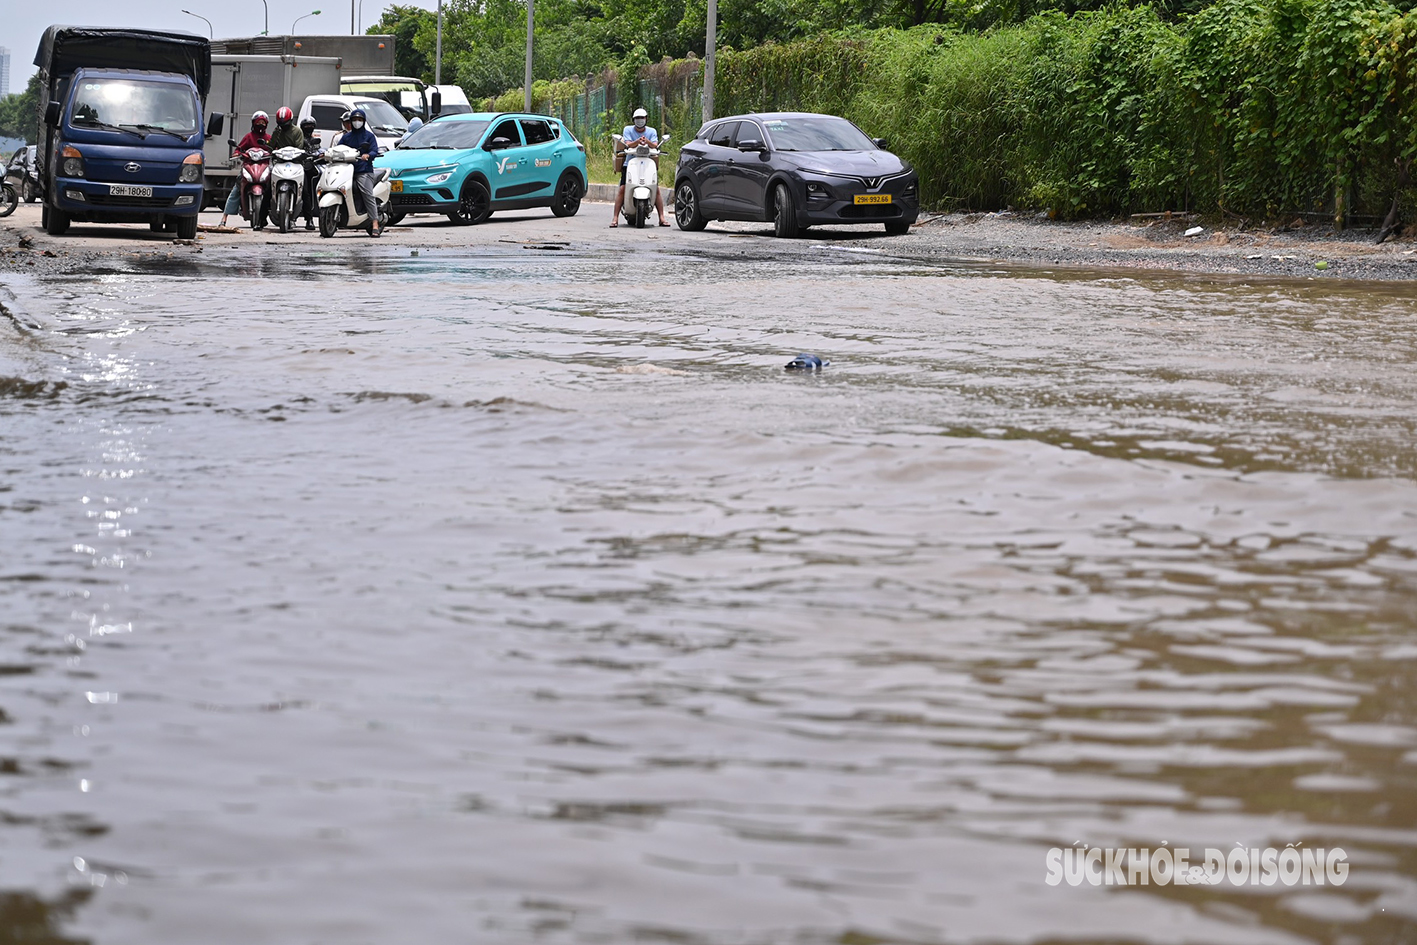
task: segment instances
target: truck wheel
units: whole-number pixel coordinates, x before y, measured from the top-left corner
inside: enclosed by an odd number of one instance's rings
[[[339,206],[321,207],[319,217],[320,235],[325,238],[333,237],[339,228]]]
[[[68,231],[70,224],[70,218],[67,212],[46,205],[42,213],[44,229],[49,236],[62,236]]]
[[[197,236],[198,222],[198,217],[194,215],[189,217],[183,217],[176,220],[176,238],[183,240],[195,240]]]
[[[157,233],[163,232],[166,227],[165,221],[159,219],[149,221],[150,232]]]
[[[573,216],[578,212],[583,196],[584,190],[576,173],[568,170],[561,177],[556,187],[555,195],[550,207],[555,217],[568,217]]]

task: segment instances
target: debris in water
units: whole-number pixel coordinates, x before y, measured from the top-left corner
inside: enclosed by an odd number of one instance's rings
[[[789,371],[818,371],[831,363],[830,361],[811,354],[800,353],[784,367]]]

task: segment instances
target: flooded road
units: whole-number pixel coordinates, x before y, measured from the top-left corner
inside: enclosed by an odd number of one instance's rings
[[[421,253],[361,245],[44,278],[5,277],[13,317],[0,322],[0,941],[254,943],[1303,943],[1393,945],[1417,941],[1417,311],[1408,285],[1264,283],[947,265],[720,233],[639,256],[545,242]],[[1049,848],[1344,848],[1352,869],[1344,886],[1048,886]],[[782,371],[799,350],[832,359],[818,376]]]

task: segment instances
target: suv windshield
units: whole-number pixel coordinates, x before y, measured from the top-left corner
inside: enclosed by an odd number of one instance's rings
[[[407,122],[397,109],[385,101],[376,99],[355,101],[355,106],[365,111],[368,128],[377,133],[402,135],[407,129]]]
[[[808,117],[767,120],[763,121],[775,149],[786,151],[868,151],[877,150],[876,145],[853,124],[840,117]]]
[[[129,79],[96,79],[83,81],[75,91],[70,120],[73,125],[104,126],[142,131],[163,131],[186,136],[194,134],[200,125],[196,99],[191,90],[180,85]]]
[[[461,120],[457,121],[439,120],[426,124],[398,146],[404,149],[470,149],[476,147],[488,125],[486,120]]]

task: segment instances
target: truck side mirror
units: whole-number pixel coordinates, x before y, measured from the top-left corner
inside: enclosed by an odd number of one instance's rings
[[[217,137],[222,133],[224,126],[224,114],[219,112],[214,112],[209,115],[206,133],[207,137]]]
[[[52,101],[47,104],[44,117],[46,125],[52,127],[56,127],[59,125],[62,112],[62,106],[60,102]]]
[[[442,96],[441,91],[435,88],[432,93],[431,100],[431,110],[430,119],[441,114],[442,108]]]

